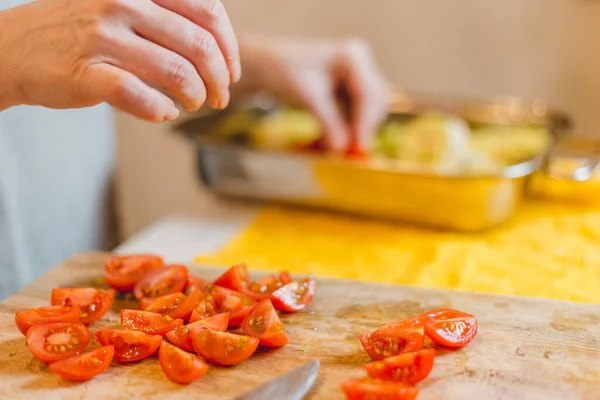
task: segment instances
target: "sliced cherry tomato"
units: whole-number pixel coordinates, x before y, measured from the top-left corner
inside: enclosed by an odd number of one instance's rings
[[[199,291],[193,291],[181,305],[168,314],[173,318],[178,318],[186,320],[190,317],[191,314],[203,299],[203,294]]]
[[[364,367],[370,377],[385,380],[392,380],[414,385],[423,380],[430,374],[434,362],[435,350],[431,349],[427,349],[416,352],[406,353],[386,358],[380,361],[374,361],[366,364]]]
[[[184,291],[186,285],[188,280],[188,270],[185,266],[179,265],[173,265],[162,268],[153,270],[145,274],[141,280],[137,282],[134,288],[134,295],[138,300],[145,297],[153,298]]]
[[[15,315],[15,323],[23,335],[26,335],[28,330],[36,323],[49,322],[78,322],[80,318],[80,309],[78,305],[74,305],[72,306],[51,306],[25,310],[17,312]]]
[[[210,294],[215,312],[218,313],[229,312],[229,327],[239,327],[242,323],[244,318],[250,311],[256,302],[247,296],[239,292],[215,285],[211,290]]]
[[[260,341],[256,338],[224,332],[195,329],[191,332],[193,346],[197,353],[210,362],[219,365],[229,366],[237,364],[249,358],[256,350]]]
[[[182,292],[178,292],[167,295],[154,298],[145,298],[140,300],[140,307],[145,311],[153,312],[158,313],[163,315],[167,315],[171,312],[179,307],[186,301],[187,297]]]
[[[114,360],[125,363],[139,361],[149,357],[156,352],[163,340],[162,335],[151,335],[138,330],[118,329],[106,328],[95,332],[96,340],[103,345],[114,345]]]
[[[160,257],[152,255],[129,255],[127,256],[115,256],[108,259],[105,263],[105,279],[108,284],[119,291],[132,291],[135,285],[147,272],[164,267],[164,260]]]
[[[78,381],[85,381],[93,378],[106,370],[109,366],[113,358],[114,352],[113,346],[104,346],[85,353],[68,358],[54,363],[49,366],[50,370],[55,373],[66,379]]]
[[[295,281],[287,284],[271,294],[270,298],[275,308],[281,311],[288,312],[295,312],[303,310],[307,306],[309,305],[313,298],[316,290],[316,281],[310,276],[303,281]]]
[[[411,386],[400,382],[384,381],[373,379],[357,379],[351,381],[345,382],[342,387],[346,395],[349,400],[414,400],[418,394],[418,390]]]
[[[246,335],[258,338],[261,345],[271,347],[277,347],[282,346],[288,343],[288,338],[284,331],[284,325],[281,321],[274,307],[269,299],[264,299],[253,307],[247,316],[243,319],[242,330]]]
[[[478,325],[476,318],[472,315],[458,311],[449,309],[439,309],[427,313],[423,315],[425,333],[436,343],[445,347],[456,348],[464,346],[473,341],[477,333]]]
[[[28,345],[33,355],[41,361],[47,363],[51,363],[74,356],[84,351],[91,339],[90,332],[86,326],[78,322],[52,322],[48,323],[41,323],[33,325],[27,332],[27,339]]]
[[[187,290],[188,294],[192,294],[191,293],[196,290],[199,291],[203,294],[207,293],[209,288],[212,284],[212,283],[208,281],[198,277],[190,275],[188,279]]]
[[[186,325],[181,326],[167,333],[166,336],[172,344],[186,351],[193,352],[194,350],[191,337],[191,330],[196,329],[214,330],[223,332],[227,329],[229,317],[229,313],[223,313],[201,319]]]
[[[120,313],[122,327],[126,329],[138,330],[153,335],[164,335],[169,331],[183,325],[183,320],[179,319],[174,319],[169,316],[164,316],[160,314],[151,312],[144,311],[123,309]]]
[[[190,383],[204,376],[210,367],[194,354],[189,353],[178,348],[164,341],[160,346],[159,355],[159,361],[162,369],[169,379],[177,383],[184,384]]]
[[[189,322],[193,322],[220,313],[216,310],[215,299],[213,295],[213,290],[217,287],[214,285],[209,288],[207,293],[194,310],[189,318]]]
[[[287,271],[283,271],[276,275],[272,275],[265,277],[253,282],[246,288],[239,289],[240,291],[255,300],[259,301],[269,297],[275,291],[293,281],[291,276]]]
[[[413,318],[413,319],[385,325],[370,333],[361,335],[360,340],[367,353],[374,359],[378,360],[397,355],[401,353],[418,351],[422,348],[424,341],[424,330],[423,323],[421,318]]]
[[[87,325],[96,321],[106,314],[112,306],[115,294],[114,288],[106,290],[93,288],[60,288],[52,290],[51,300],[51,304],[55,306],[67,306],[78,305],[80,308],[80,322]]]
[[[227,288],[238,291],[249,286],[251,282],[246,265],[244,264],[239,264],[231,267],[224,273],[214,281],[214,284]]]

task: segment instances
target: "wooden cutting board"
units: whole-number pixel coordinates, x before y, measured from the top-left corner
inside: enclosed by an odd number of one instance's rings
[[[0,399],[164,399],[175,398],[198,399],[231,399],[316,357],[322,364],[318,379],[308,399],[344,399],[340,386],[344,380],[365,376],[361,366],[370,360],[359,344],[358,335],[391,321],[408,318],[432,308],[451,307],[474,314],[479,320],[480,330],[476,340],[464,349],[456,351],[439,350],[431,376],[419,385],[421,400],[482,399],[575,399],[592,400],[600,398],[600,306],[512,297],[507,297],[340,280],[318,280],[317,294],[310,311],[283,317],[291,343],[282,349],[259,352],[246,362],[231,368],[212,367],[204,378],[187,387],[174,384],[164,376],[156,358],[131,365],[114,365],[104,374],[86,383],[73,383],[62,380],[31,355],[24,339],[14,325],[14,312],[21,309],[47,305],[52,287],[77,287],[96,286],[103,273],[103,261],[107,254],[80,254],[0,304]],[[123,300],[116,302],[111,312],[91,329],[118,323],[118,311],[129,303]],[[193,268],[193,273],[206,278],[215,278],[222,270]]]

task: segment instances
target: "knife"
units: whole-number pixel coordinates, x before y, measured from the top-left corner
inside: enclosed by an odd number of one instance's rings
[[[320,364],[318,360],[314,360],[272,380],[241,396],[233,400],[265,400],[270,399],[301,400],[308,392],[313,385],[317,377]]]

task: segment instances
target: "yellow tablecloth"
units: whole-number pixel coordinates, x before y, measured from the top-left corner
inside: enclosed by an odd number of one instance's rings
[[[585,208],[558,203],[529,201],[523,205],[509,222],[500,228],[482,234],[460,234],[422,229],[395,223],[362,219],[322,212],[317,212],[272,206],[264,209],[250,227],[224,248],[213,254],[199,255],[195,261],[199,263],[230,264],[245,261],[251,268],[271,270],[285,269],[295,272],[311,272],[324,276],[351,278],[434,287],[600,303],[600,208]]]

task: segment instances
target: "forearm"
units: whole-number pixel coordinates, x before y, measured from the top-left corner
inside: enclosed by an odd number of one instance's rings
[[[7,45],[8,40],[7,39],[9,29],[6,23],[7,19],[7,13],[10,11],[0,11],[0,111],[1,111],[16,105],[19,103],[15,95],[14,86],[11,82],[11,74],[10,69],[6,60],[8,52]]]

